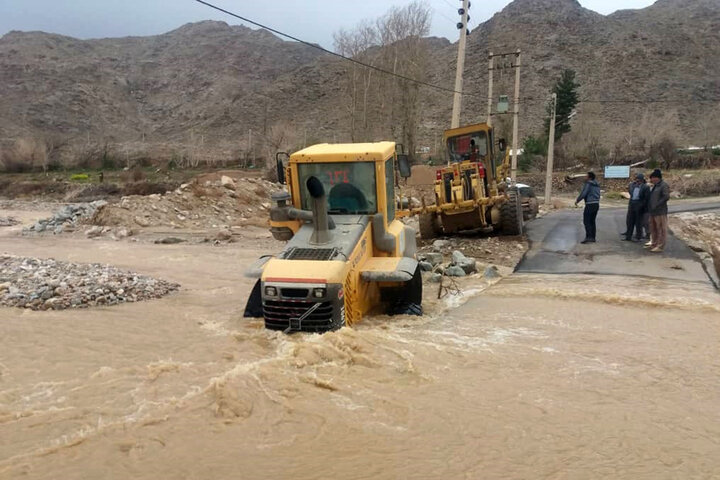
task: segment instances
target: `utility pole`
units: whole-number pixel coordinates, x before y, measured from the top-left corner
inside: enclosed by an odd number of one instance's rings
[[[247,165],[251,165],[250,161],[254,163],[254,154],[252,146],[252,129],[248,129],[248,139],[247,154],[248,160]]]
[[[494,57],[493,52],[489,52],[489,59],[488,78],[489,78],[488,93],[487,121],[486,121],[488,126],[492,126],[492,122],[491,118],[492,114],[493,92],[493,85],[494,63]]]
[[[554,142],[556,118],[557,94],[553,92],[552,97],[552,102],[550,116],[550,123],[548,145],[548,156],[546,176],[545,195],[545,203],[546,207],[550,205],[551,201],[554,153]]]
[[[462,100],[463,78],[465,58],[466,41],[468,30],[468,25],[470,0],[462,0],[462,7],[459,12],[461,15],[461,22],[456,25],[460,30],[460,34],[457,63],[452,115],[451,124],[451,128],[458,128],[460,124],[460,117]]]
[[[513,125],[513,132],[511,170],[511,179],[513,183],[516,181],[517,171],[518,141],[519,131],[518,119],[519,121],[519,106],[520,84],[521,51],[518,49],[516,53],[515,78],[514,106]]]

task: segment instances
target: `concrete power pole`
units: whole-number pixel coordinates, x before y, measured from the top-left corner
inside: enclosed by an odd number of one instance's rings
[[[512,155],[511,166],[511,179],[513,183],[516,181],[517,173],[517,165],[519,128],[518,122],[519,115],[520,78],[521,54],[519,48],[516,53],[515,81],[514,104],[513,127]]]
[[[465,57],[466,42],[468,26],[468,15],[470,0],[463,0],[462,9],[461,21],[458,25],[460,32],[460,37],[459,42],[456,74],[451,124],[451,128],[458,128],[460,124],[460,117],[462,100],[463,80]]]
[[[552,97],[552,105],[550,115],[550,117],[548,147],[548,156],[546,176],[545,195],[545,203],[546,207],[550,205],[551,199],[554,152],[554,142],[556,118],[557,94],[553,92]]]

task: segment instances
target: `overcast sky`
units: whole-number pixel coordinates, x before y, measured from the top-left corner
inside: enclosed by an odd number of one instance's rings
[[[38,30],[83,38],[92,38],[160,34],[186,23],[207,19],[223,20],[233,25],[242,22],[191,0],[0,0],[0,36],[12,30]],[[362,19],[379,17],[391,6],[406,4],[408,0],[207,0],[221,7],[299,37],[332,48],[332,32],[344,27],[351,27]],[[456,24],[458,16],[456,10],[461,4],[461,0],[427,0],[433,9],[433,35],[446,37],[455,42],[457,35]],[[641,8],[652,4],[654,0],[579,0],[583,6],[603,14],[609,14],[618,9]],[[509,3],[509,0],[472,0],[470,28],[486,20]]]

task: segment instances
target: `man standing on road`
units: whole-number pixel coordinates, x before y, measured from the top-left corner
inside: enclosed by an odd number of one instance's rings
[[[576,207],[584,199],[585,205],[583,219],[586,235],[585,239],[580,243],[584,244],[596,242],[596,220],[598,212],[601,193],[600,187],[597,181],[594,172],[590,171],[587,175],[585,183],[582,190],[575,203]]]
[[[645,245],[651,252],[658,253],[663,251],[666,243],[668,222],[668,208],[667,203],[670,197],[670,189],[667,183],[662,180],[662,173],[659,169],[655,169],[650,176],[650,180],[653,185],[650,195],[648,208],[650,216],[651,241]]]
[[[628,207],[627,222],[627,227],[625,237],[625,241],[639,241],[643,236],[643,219],[647,208],[648,198],[650,193],[650,189],[644,182],[644,175],[638,172],[634,181],[630,186],[629,190],[630,198]],[[635,236],[633,240],[633,232]]]

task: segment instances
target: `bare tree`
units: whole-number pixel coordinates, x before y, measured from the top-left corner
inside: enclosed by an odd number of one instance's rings
[[[394,76],[382,74],[372,69],[353,64],[347,66],[347,106],[350,119],[350,129],[352,141],[388,138],[398,140],[414,152],[419,121],[419,88],[417,83]],[[423,79],[426,74],[428,58],[427,47],[422,38],[429,33],[431,19],[430,8],[426,3],[417,0],[405,6],[393,8],[375,22],[363,22],[351,30],[341,30],[335,34],[335,47],[338,52],[405,77]]]
[[[431,24],[431,10],[427,3],[417,0],[403,7],[394,7],[376,22],[382,50],[382,60],[384,68],[402,76],[422,81],[426,77],[428,58],[427,46],[423,38],[428,35]],[[386,121],[390,122],[389,128],[393,138],[398,139],[407,147],[409,152],[414,152],[419,118],[419,85],[409,80],[389,76],[384,79],[385,87],[380,92],[385,94],[382,103],[390,108],[390,115],[385,116]]]
[[[356,141],[367,136],[368,120],[368,101],[374,70],[353,63],[346,66],[348,103],[347,107],[350,118],[350,131],[352,140]],[[336,51],[343,55],[357,60],[369,65],[373,65],[375,61],[375,55],[368,50],[377,45],[377,32],[372,24],[366,21],[351,30],[340,30],[334,34],[334,42]],[[362,132],[358,135],[356,125],[360,99],[362,95]]]
[[[714,142],[720,142],[720,120],[715,113],[720,110],[720,103],[704,113],[698,113],[697,120],[697,124],[698,132],[703,143],[705,150],[707,150],[712,146]]]

